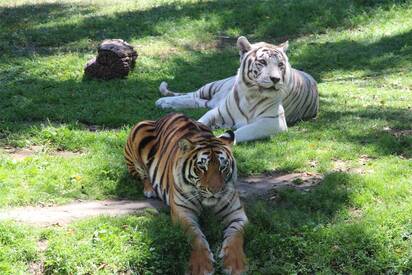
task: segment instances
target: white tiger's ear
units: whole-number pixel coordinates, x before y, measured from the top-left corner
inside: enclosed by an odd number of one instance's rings
[[[279,49],[280,47],[284,53],[286,53],[288,49],[289,45],[289,42],[287,41],[284,42],[278,45]]]
[[[245,36],[240,36],[237,41],[237,45],[241,52],[245,53],[246,52],[250,51],[252,47],[250,43]]]
[[[191,150],[194,146],[193,145],[188,139],[184,138],[183,138],[178,141],[178,143],[179,149],[183,151],[183,152],[187,152]]]
[[[231,130],[227,130],[226,132],[218,137],[224,144],[230,147],[236,143],[235,140],[235,135],[233,131]]]

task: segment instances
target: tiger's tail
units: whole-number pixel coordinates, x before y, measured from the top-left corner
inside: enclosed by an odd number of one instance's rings
[[[164,81],[160,83],[159,89],[160,93],[164,96],[177,96],[184,95],[184,93],[179,93],[171,91],[168,88],[168,83]]]

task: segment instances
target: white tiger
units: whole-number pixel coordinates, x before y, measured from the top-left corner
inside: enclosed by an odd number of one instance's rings
[[[209,83],[197,90],[186,94],[173,92],[169,90],[166,82],[162,82],[158,90],[165,96],[170,96],[158,99],[155,105],[161,108],[171,108],[175,109],[186,108],[207,107],[212,109],[198,120],[211,128],[231,128],[235,129],[236,142],[240,142],[265,138],[287,130],[287,124],[291,125],[299,121],[315,117],[318,113],[319,103],[319,98],[316,81],[307,73],[292,68],[288,61],[286,53],[288,42],[278,45],[274,45],[263,42],[252,44],[243,36],[238,38],[237,44],[240,50],[240,65],[237,75],[221,80]]]

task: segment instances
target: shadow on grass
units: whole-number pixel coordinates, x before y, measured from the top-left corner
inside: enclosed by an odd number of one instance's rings
[[[386,8],[406,1],[348,1],[344,2],[328,1],[320,3],[316,1],[298,1],[275,3],[244,0],[240,1],[214,1],[203,3],[179,4],[164,5],[140,11],[119,12],[111,16],[98,15],[85,17],[78,21],[69,20],[72,16],[91,15],[99,6],[92,6],[57,4],[42,4],[0,8],[0,13],[3,19],[1,27],[6,35],[12,33],[17,39],[3,39],[23,48],[27,46],[18,44],[19,39],[34,47],[54,47],[58,50],[65,45],[85,38],[97,41],[107,37],[120,37],[127,40],[133,37],[159,36],[164,33],[159,31],[159,25],[178,24],[181,19],[189,20],[217,16],[219,20],[216,29],[208,30],[215,33],[236,26],[244,34],[252,33],[257,37],[267,39],[277,36],[303,34],[307,30],[302,30],[303,26],[310,27],[313,32],[335,27],[348,27],[353,23],[348,19],[367,11],[372,13],[374,9]],[[237,55],[233,49],[204,54],[195,51],[189,52],[195,61],[188,61],[182,57],[172,57],[167,59],[165,63],[166,70],[174,79],[162,79],[158,76],[150,77],[139,75],[154,70],[149,67],[141,69],[126,80],[117,80],[108,82],[67,80],[61,81],[47,79],[48,68],[37,76],[24,73],[27,69],[26,65],[15,65],[9,75],[6,70],[0,78],[5,84],[0,95],[0,115],[3,122],[32,122],[50,120],[54,122],[71,123],[79,122],[89,125],[98,125],[108,127],[119,127],[126,124],[130,125],[141,119],[155,119],[168,112],[154,108],[154,101],[159,97],[158,86],[161,80],[169,80],[173,89],[184,91],[193,90],[210,81],[233,75],[236,71],[238,63]],[[292,64],[309,72],[321,83],[324,73],[335,70],[361,70],[377,74],[400,67],[407,68],[411,66],[412,47],[406,43],[412,39],[412,31],[406,33],[384,38],[378,41],[364,44],[354,41],[341,41],[334,43],[312,44],[294,61],[292,56]],[[69,23],[40,26],[37,25],[65,19]],[[188,115],[198,117],[203,111],[187,110]],[[252,24],[244,18],[261,18]],[[13,28],[27,23],[30,27],[17,29]]]
[[[212,33],[227,32],[235,28],[242,34],[266,40],[270,38],[281,37],[277,40],[284,40],[288,37],[296,37],[309,33],[319,33],[331,28],[342,28],[353,27],[362,22],[361,17],[367,14],[372,14],[377,9],[384,9],[407,2],[390,0],[380,1],[318,1],[314,0],[300,1],[284,1],[279,2],[244,0],[238,1],[226,0],[194,3],[174,3],[153,7],[143,10],[118,12],[110,16],[97,14],[105,6],[91,6],[91,8],[76,4],[31,4],[0,8],[0,13],[3,23],[1,29],[5,30],[1,40],[9,41],[1,44],[3,52],[11,49],[18,50],[23,48],[32,49],[39,53],[51,53],[55,51],[61,52],[62,45],[77,42],[84,39],[94,40],[93,45],[105,38],[119,37],[128,40],[134,38],[152,36],[161,36],[168,32],[171,26],[179,27],[179,23],[183,24],[187,20],[197,20],[202,19],[206,22],[210,21],[205,30]],[[54,22],[59,23],[43,26],[39,24]],[[68,49],[76,52],[76,47],[72,45]],[[15,39],[10,39],[11,33]],[[84,16],[79,19],[79,15]]]
[[[356,208],[353,202],[353,193],[362,186],[362,179],[358,176],[341,173],[334,173],[326,176],[322,184],[309,192],[304,192],[288,189],[282,190],[274,195],[275,201],[254,201],[247,204],[247,213],[250,220],[250,224],[246,231],[246,251],[250,266],[249,270],[251,274],[287,274],[294,273],[311,274],[319,272],[328,273],[353,273],[354,271],[362,273],[374,273],[395,270],[400,267],[394,266],[394,254],[386,255],[387,251],[384,243],[392,241],[388,238],[380,239],[379,232],[367,224],[352,219]]]
[[[45,274],[56,273],[62,274],[81,273],[94,274],[98,273],[123,274],[184,274],[190,250],[186,237],[180,228],[171,224],[170,218],[164,214],[150,214],[148,210],[144,216],[131,215],[124,217],[102,217],[76,222],[67,229],[51,230],[47,233],[48,247],[45,253]]]
[[[382,155],[399,155],[408,158],[412,158],[412,141],[411,137],[407,135],[403,136],[396,136],[384,127],[380,128],[375,127],[371,127],[365,130],[353,131],[349,131],[347,124],[351,121],[350,125],[356,124],[360,126],[359,129],[363,129],[362,124],[373,124],[374,121],[385,122],[385,125],[390,125],[389,129],[398,130],[411,130],[412,112],[407,109],[384,107],[367,107],[362,109],[345,111],[339,110],[332,110],[324,111],[320,120],[325,120],[325,123],[320,122],[316,122],[318,131],[330,130],[343,131],[342,135],[336,137],[339,141],[355,143],[361,145],[373,145],[375,151]]]
[[[77,121],[87,124],[94,124],[115,127],[136,122],[140,119],[154,119],[167,112],[155,108],[154,103],[159,96],[158,85],[163,80],[168,80],[173,89],[183,91],[191,91],[208,82],[235,74],[238,63],[236,55],[231,49],[225,51],[203,54],[196,52],[191,52],[194,61],[190,62],[179,56],[166,60],[166,70],[172,70],[173,79],[162,79],[157,76],[151,77],[135,72],[129,79],[117,80],[107,82],[90,80],[84,81],[71,80],[61,81],[49,80],[45,78],[38,78],[25,74],[19,74],[19,79],[15,80],[13,75],[7,78],[7,71],[4,77],[6,90],[0,94],[1,102],[1,116],[4,121],[41,121],[47,119],[59,122],[73,122]],[[358,42],[348,41],[324,44],[317,44],[307,49],[300,57],[296,67],[304,67],[306,71],[314,75],[321,82],[323,73],[335,70],[360,70],[377,74],[398,68],[406,70],[412,66],[412,46],[408,46],[406,41],[412,40],[412,31],[386,38],[370,44],[362,44]],[[144,71],[152,69],[143,67]],[[364,111],[369,114],[369,110]]]

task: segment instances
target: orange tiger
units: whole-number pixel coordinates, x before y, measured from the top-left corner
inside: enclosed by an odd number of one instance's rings
[[[223,259],[223,264],[226,271],[231,274],[239,274],[245,270],[245,256],[243,250],[243,228],[247,222],[247,218],[238,196],[235,186],[237,175],[236,163],[231,150],[234,139],[233,131],[229,131],[219,137],[215,137],[209,127],[182,114],[172,113],[156,121],[142,121],[135,126],[128,137],[124,153],[129,172],[133,175],[140,177],[144,186],[144,195],[149,198],[158,197],[170,206],[172,220],[181,224],[193,238],[189,269],[190,274],[212,274],[214,260],[207,241],[199,226],[198,219],[203,207],[209,207],[224,223],[224,238],[220,255]]]

